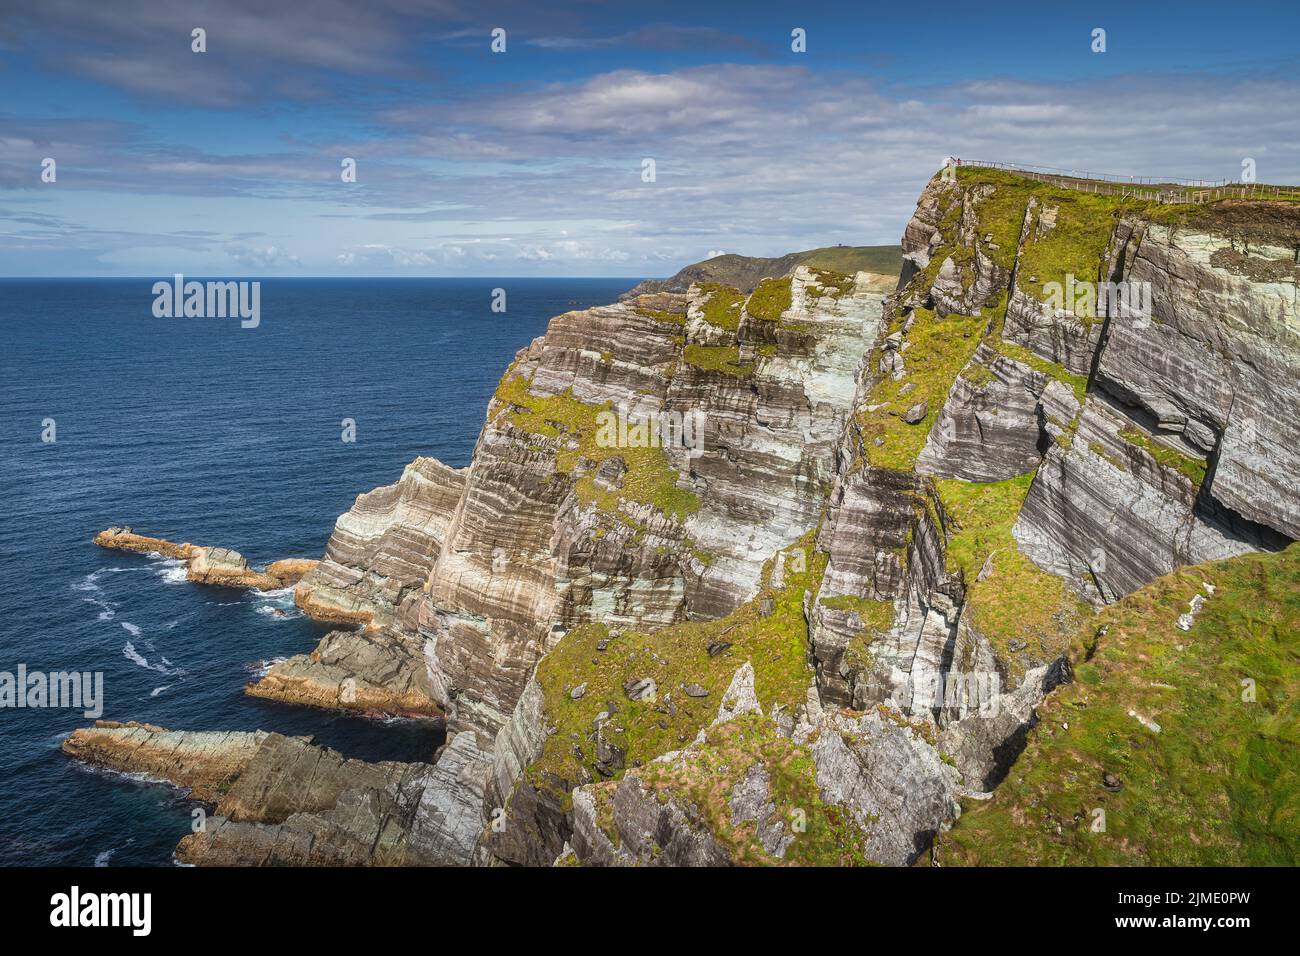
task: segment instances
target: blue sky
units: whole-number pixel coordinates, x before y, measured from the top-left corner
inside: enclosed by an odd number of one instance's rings
[[[1296,5],[979,3],[519,3],[400,0],[149,0],[0,0],[0,275],[662,275],[719,251],[768,256],[823,245],[896,243],[921,187],[947,154],[1123,173],[1211,178],[1236,177],[1245,158],[1254,159],[1262,182],[1300,182],[1300,87]],[[194,27],[207,30],[207,53],[190,51]],[[506,52],[490,52],[490,31],[506,29]],[[357,161],[357,183],[341,182],[340,162]],[[806,30],[807,52],[791,51],[793,28]],[[57,182],[41,182],[41,162],[56,160]],[[1093,28],[1106,30],[1106,52],[1091,51]],[[643,159],[656,160],[656,182],[642,182]]]

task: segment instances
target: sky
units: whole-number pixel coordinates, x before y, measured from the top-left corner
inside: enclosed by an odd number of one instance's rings
[[[1261,182],[1300,182],[1300,5],[1293,3],[971,3],[559,2],[476,0],[0,0],[0,276],[662,276],[721,251],[768,257],[818,246],[896,244],[924,183],[949,155],[1122,174],[1235,179],[1250,158]],[[205,30],[206,52],[193,51],[195,28]],[[355,182],[343,181],[346,159],[355,160]],[[497,29],[504,30],[504,52],[491,49]]]

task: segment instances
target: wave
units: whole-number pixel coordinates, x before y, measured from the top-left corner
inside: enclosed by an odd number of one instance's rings
[[[123,621],[118,623],[134,638],[140,637],[141,633],[141,627],[130,622]]]
[[[169,676],[179,676],[185,674],[185,670],[181,668],[175,668],[165,656],[160,658],[161,664],[152,664],[137,651],[133,643],[129,641],[123,647],[123,655],[138,666]]]
[[[286,659],[285,657],[276,657],[274,658],[257,661],[246,666],[246,669],[260,679],[268,675],[271,667],[277,664],[283,663]]]
[[[75,582],[70,586],[73,591],[88,595],[82,600],[101,609],[96,619],[103,622],[111,620],[115,615],[119,603],[108,600],[107,595],[101,586],[97,583],[100,576],[115,569],[104,568],[86,575],[79,581]]]
[[[269,604],[263,604],[255,609],[256,613],[271,617],[278,620],[289,620],[303,616],[303,612],[295,608],[291,609],[287,609],[273,606]]]
[[[111,848],[96,855],[94,862],[94,867],[107,867],[111,858],[117,852],[117,848]]]
[[[184,787],[170,780],[141,772],[117,770],[117,769],[74,761],[72,765],[75,770],[95,776],[112,778],[140,784],[160,785],[166,787],[182,797],[187,797],[191,792],[190,788]]]
[[[177,584],[186,583],[187,566],[185,562],[176,559],[162,558],[154,565],[155,572],[166,584]]]

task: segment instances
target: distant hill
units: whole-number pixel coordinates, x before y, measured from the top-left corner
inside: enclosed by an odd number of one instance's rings
[[[763,278],[784,276],[800,265],[851,274],[861,270],[888,275],[897,275],[901,272],[902,254],[900,245],[854,247],[834,246],[787,254],[778,258],[751,257],[734,254],[726,254],[686,266],[670,278],[661,280],[645,280],[624,294],[623,298],[654,292],[683,292],[694,282],[717,282],[750,293]]]

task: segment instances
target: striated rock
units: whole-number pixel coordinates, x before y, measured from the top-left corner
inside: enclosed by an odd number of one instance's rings
[[[1058,575],[1096,602],[1112,601],[1181,565],[1232,556],[1270,545],[1269,538],[1245,526],[1234,526],[1202,508],[1199,487],[1180,468],[1159,462],[1147,448],[1154,438],[1139,429],[1103,393],[1093,393],[1086,404],[1071,447],[1050,447],[1013,530],[1021,551],[1042,568]],[[1136,443],[1123,435],[1138,435]]]
[[[310,654],[294,656],[272,666],[260,680],[246,686],[245,692],[252,696],[314,706],[357,710],[368,713],[396,716],[441,716],[442,712],[433,697],[433,690],[421,643],[397,632],[373,628],[354,631],[331,631]]]
[[[635,301],[555,317],[544,336],[522,350],[494,400],[420,611],[420,633],[429,640],[436,679],[445,689],[452,727],[473,727],[488,739],[508,718],[535,664],[565,629],[596,619],[613,625],[659,627],[681,620],[719,618],[756,594],[763,564],[773,552],[808,531],[819,518],[830,451],[840,435],[853,395],[858,360],[879,324],[880,305],[893,280],[866,274],[838,279],[800,267],[789,279],[789,305],[774,317],[755,317],[742,307],[705,320],[717,290],[699,288],[651,309]],[[657,448],[603,448],[592,433],[604,402],[638,420],[693,415],[704,423],[697,446],[668,442]]]
[[[1150,286],[1151,318],[1125,316],[1109,321],[1097,371],[1098,383],[1121,401],[1139,408],[1154,420],[1162,437],[1185,454],[1214,457],[1214,467],[1206,491],[1218,506],[1250,522],[1271,528],[1290,539],[1300,537],[1300,505],[1292,478],[1300,469],[1300,425],[1294,411],[1300,404],[1296,372],[1300,365],[1300,314],[1297,310],[1296,210],[1285,209],[1291,232],[1281,227],[1243,242],[1239,227],[1210,212],[1200,228],[1174,230],[1160,224],[1124,224],[1141,233],[1121,272],[1125,282]]]
[[[1045,436],[1054,439],[1076,420],[1081,405],[1070,388],[1027,365],[1000,354],[983,342],[952,386],[949,396],[917,459],[916,470],[923,474],[974,481],[1000,481],[1028,472],[1039,464],[1045,445]]]
[[[1069,720],[1034,729],[1071,674],[1063,648],[1087,629],[1094,605],[1112,601],[1182,564],[1284,547],[1299,527],[1296,288],[1300,215],[1293,207],[1152,209],[966,169],[927,185],[904,235],[902,283],[880,274],[836,275],[803,263],[733,263],[735,280],[705,269],[639,288],[618,304],[558,315],[503,375],[467,470],[418,458],[394,485],[363,495],[339,521],[320,565],[253,570],[235,553],[104,532],[126,550],[174,549],[202,579],[225,583],[301,575],[295,599],[312,616],[366,628],[329,634],[315,652],[279,664],[248,692],[284,700],[389,713],[445,713],[455,736],[437,765],[361,763],[276,734],[235,745],[172,741],[211,757],[167,758],[164,732],[135,727],[142,763],[206,786],[221,803],[207,831],[186,839],[180,856],[199,862],[662,865],[911,863],[957,818],[956,796],[989,797],[1031,739],[1069,733]],[[1190,642],[1221,603],[1198,595],[1164,620],[1162,632]],[[1176,710],[1159,703],[1129,707],[1119,723],[1143,735],[1178,733]],[[1151,290],[1149,314],[1073,293],[1110,282]],[[108,765],[135,760],[113,736],[70,746]],[[1099,766],[1055,783],[1116,792]],[[1047,804],[1037,797],[1016,825],[1033,829]],[[1182,677],[1141,691],[1159,697]]]
[[[501,819],[509,805],[509,816],[505,827],[490,827],[484,832],[483,847],[488,853],[485,863],[494,859],[519,865],[547,865],[558,856],[571,831],[565,808],[553,795],[572,788],[574,782],[566,781],[560,786],[537,788],[524,774],[525,769],[541,756],[547,736],[543,692],[536,680],[529,679],[509,721],[498,732],[495,742],[492,774],[483,809],[485,823]]]
[[[398,482],[358,496],[352,508],[338,519],[321,563],[300,582],[295,592],[295,603],[313,618],[336,623],[367,623],[372,621],[415,635],[418,612],[416,606],[426,579],[438,557],[465,483],[465,471],[452,469],[432,458],[419,458],[406,467]]]
[[[836,713],[826,716],[809,748],[815,762],[817,787],[826,802],[846,808],[860,828],[869,834],[866,851],[872,860],[888,865],[909,865],[927,848],[933,836],[960,813],[956,800],[961,780],[958,771],[944,762],[937,750],[904,721],[895,718],[881,708],[858,715]]]
[[[832,492],[829,514],[819,536],[819,546],[829,554],[826,573],[810,607],[809,616],[818,687],[824,702],[860,708],[886,699],[905,709],[911,707],[909,684],[927,670],[935,671],[951,658],[956,624],[954,597],[961,594],[960,584],[952,581],[944,563],[944,531],[938,519],[942,509],[932,489],[916,475],[867,467],[844,476]]]
[[[741,863],[874,862],[897,866],[912,863],[934,835],[958,814],[959,774],[916,729],[892,712],[872,710],[860,715],[827,713],[793,739],[778,734],[776,723],[755,714],[717,725],[684,751],[670,753],[611,782],[586,785],[573,791],[572,853],[582,865],[716,866]]]

